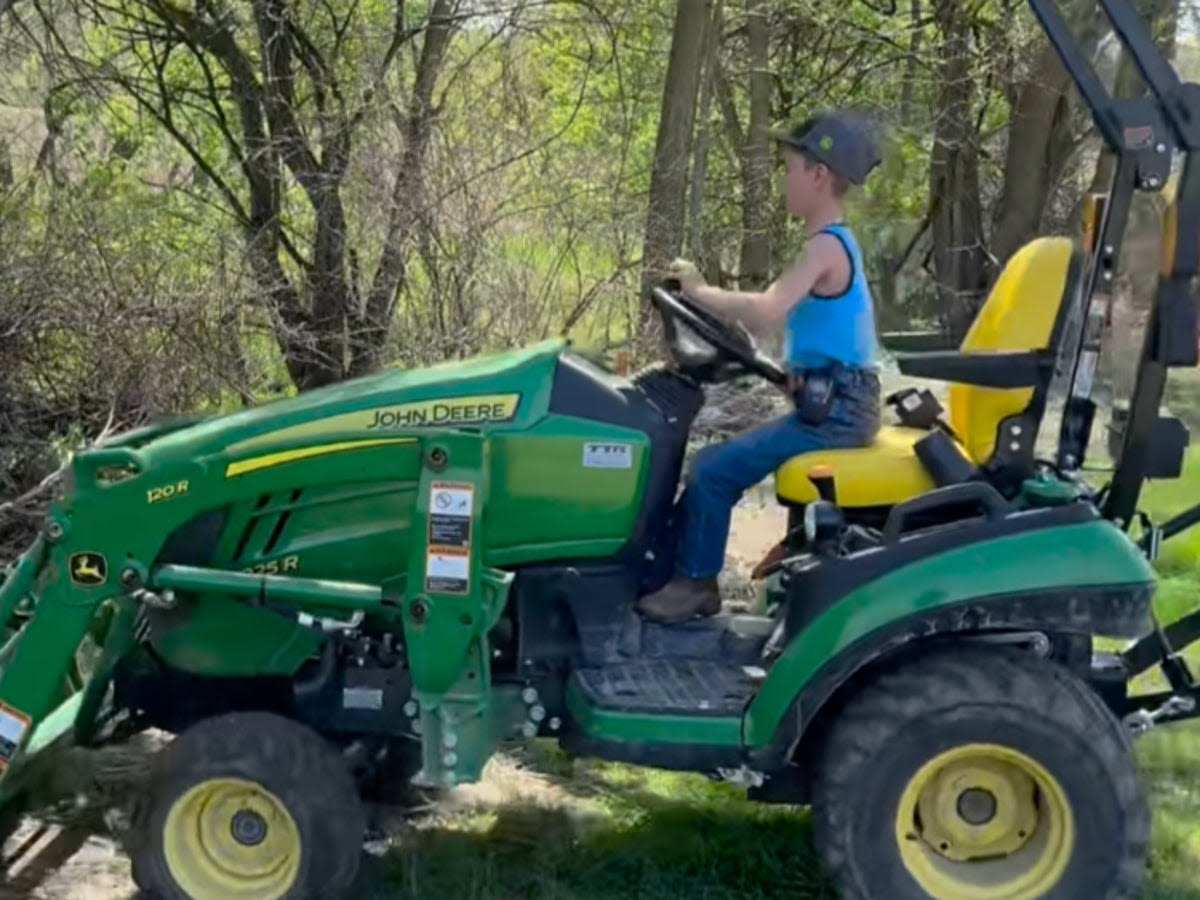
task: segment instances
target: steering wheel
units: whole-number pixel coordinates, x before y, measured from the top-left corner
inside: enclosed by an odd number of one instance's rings
[[[784,386],[787,382],[787,374],[777,363],[757,350],[751,337],[745,330],[721,319],[707,309],[680,293],[674,293],[656,285],[651,290],[651,296],[669,325],[672,319],[680,321],[721,354],[729,358],[774,384]]]

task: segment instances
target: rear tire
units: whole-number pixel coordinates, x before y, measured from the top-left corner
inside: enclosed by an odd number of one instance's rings
[[[257,712],[229,714],[201,721],[183,733],[156,758],[150,786],[134,817],[130,851],[134,880],[147,895],[158,900],[328,900],[344,896],[355,879],[361,859],[366,822],[356,786],[341,756],[314,731],[282,716]]]
[[[885,674],[851,700],[833,725],[820,755],[813,800],[817,849],[846,900],[886,897],[890,900],[958,900],[966,896],[992,900],[1135,898],[1145,874],[1150,834],[1150,817],[1138,783],[1130,743],[1119,722],[1084,683],[1057,664],[1011,648],[972,646],[936,652]]]

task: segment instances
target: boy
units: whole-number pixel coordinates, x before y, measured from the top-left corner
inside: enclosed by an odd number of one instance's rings
[[[732,509],[745,490],[760,482],[789,458],[821,448],[864,446],[872,441],[880,425],[880,385],[875,369],[876,337],[872,298],[855,238],[842,220],[842,199],[851,184],[862,184],[881,159],[869,135],[847,116],[831,113],[815,116],[788,132],[772,132],[772,137],[783,145],[785,164],[784,188],[787,212],[803,220],[809,240],[799,263],[763,292],[726,291],[706,284],[691,266],[673,272],[686,296],[728,319],[740,320],[752,333],[783,325],[785,332],[784,360],[797,410],[721,444],[699,451],[675,510],[675,526],[678,530],[674,578],[663,588],[638,600],[638,610],[648,619],[671,624],[720,612],[717,575],[723,567]]]

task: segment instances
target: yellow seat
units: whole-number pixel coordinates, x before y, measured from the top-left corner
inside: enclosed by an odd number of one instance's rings
[[[912,446],[928,433],[922,429],[885,425],[881,429],[874,443],[864,448],[820,450],[793,457],[776,471],[776,494],[787,501],[801,503],[816,499],[817,495],[807,475],[816,466],[827,465],[834,473],[839,504],[851,507],[891,506],[932,489],[935,485],[915,454]]]
[[[1009,259],[960,346],[959,353],[1015,352],[1049,350],[1065,300],[1077,289],[1079,267],[1074,243],[1066,237],[1041,237],[1029,242]],[[776,471],[776,494],[782,502],[799,505],[817,499],[818,494],[806,475],[814,466],[825,465],[833,470],[839,505],[852,508],[890,507],[936,487],[912,448],[927,432],[921,429],[884,425],[872,444],[862,448],[813,451],[792,458]],[[961,441],[958,447],[974,464],[983,465],[994,455],[1003,421],[1028,410],[1035,395],[1034,387],[992,388],[953,382],[949,389],[949,424]]]

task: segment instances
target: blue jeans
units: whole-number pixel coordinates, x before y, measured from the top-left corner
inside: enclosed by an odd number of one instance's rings
[[[672,517],[676,574],[705,579],[719,574],[724,564],[732,510],[746,490],[758,484],[793,456],[820,449],[866,446],[873,440],[880,426],[881,410],[879,380],[874,373],[856,369],[841,377],[828,419],[817,427],[804,423],[793,411],[720,444],[707,446],[697,453]]]

